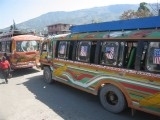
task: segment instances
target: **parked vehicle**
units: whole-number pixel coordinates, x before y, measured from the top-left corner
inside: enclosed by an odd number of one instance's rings
[[[87,92],[99,96],[102,106],[107,110],[114,113],[120,113],[127,107],[137,110],[139,110],[159,116],[160,116],[160,30],[151,25],[151,27],[140,26],[136,30],[134,27],[136,23],[134,22],[141,22],[146,20],[143,19],[139,19],[132,21],[121,21],[106,23],[84,25],[76,26],[71,29],[73,33],[64,37],[52,39],[47,41],[43,43],[40,62],[41,62],[41,66],[44,71],[44,77],[45,82],[50,83],[58,81],[76,88]],[[104,24],[108,24],[110,25],[109,29],[114,29],[112,30],[105,30],[98,32],[94,32],[93,28],[100,28]],[[152,18],[153,22],[160,19],[160,17]],[[124,30],[119,30],[120,23],[125,23],[120,27]],[[130,28],[125,25],[130,23],[131,24]],[[148,24],[146,22],[142,24],[144,25]],[[76,30],[79,28],[79,31]],[[85,30],[88,32],[84,32]],[[90,32],[86,30],[90,30]]]
[[[12,69],[27,68],[29,68],[41,64],[39,63],[40,55],[40,43],[42,40],[42,38],[34,35],[20,34],[6,33],[8,34],[1,34],[0,37],[0,57],[2,57],[5,53],[9,59],[10,64],[11,64]]]

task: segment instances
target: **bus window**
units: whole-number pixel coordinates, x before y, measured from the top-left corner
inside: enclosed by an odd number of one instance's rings
[[[17,41],[16,44],[16,51],[19,52],[23,52],[22,48],[21,47],[22,41]]]
[[[42,52],[47,52],[47,42],[44,42],[42,45]]]
[[[7,41],[6,44],[6,52],[11,52],[11,41]]]
[[[85,41],[82,42],[82,41],[78,43],[77,54],[77,60],[79,61],[86,62],[90,62],[90,54],[91,42]]]
[[[124,62],[124,57],[125,43],[124,42],[120,42],[120,46],[119,50],[120,48],[119,52],[118,65],[118,67],[123,67],[123,62],[124,64],[123,60]]]
[[[147,42],[142,43],[144,44],[143,47],[143,49],[140,62],[140,70],[145,70],[145,66],[146,58],[147,54],[148,44]],[[138,52],[138,54],[139,54],[139,53]]]
[[[72,60],[72,57],[73,53],[72,55],[73,51],[74,41],[70,41],[68,42],[68,46],[67,55],[68,53],[67,58],[70,60]]]
[[[0,41],[0,51],[2,51],[2,43]]]
[[[73,55],[73,53],[72,55],[73,51],[74,41],[61,41],[59,42],[58,40],[57,44],[58,48],[57,46],[56,51],[59,51],[57,52],[56,53],[56,57],[63,59],[72,60],[73,58],[72,59]]]
[[[160,42],[150,42],[148,51],[147,60],[147,70],[156,72],[160,72]]]
[[[38,45],[39,43],[38,42],[33,40],[34,41],[29,41],[25,40],[27,41],[16,41],[16,51],[19,52],[30,52],[38,50]]]
[[[67,42],[66,41],[62,41],[59,43],[58,50],[58,58],[66,59],[67,57]]]
[[[124,63],[124,67],[131,69],[134,69],[135,65],[134,63],[135,63],[136,56],[137,42],[127,42],[125,43],[124,58],[125,58]]]
[[[2,52],[5,52],[6,48],[6,42],[2,42]]]
[[[117,65],[118,58],[118,54],[119,44],[118,42],[104,42],[102,43],[101,58],[101,64],[115,66]]]

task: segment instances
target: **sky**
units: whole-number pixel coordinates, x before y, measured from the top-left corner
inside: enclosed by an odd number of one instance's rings
[[[13,20],[14,20],[16,24],[23,22],[49,12],[62,11],[72,11],[77,10],[90,8],[95,7],[106,6],[116,4],[138,4],[141,2],[152,3],[156,3],[159,1],[157,0],[0,0],[0,29],[7,27],[9,27],[12,23],[13,25]]]

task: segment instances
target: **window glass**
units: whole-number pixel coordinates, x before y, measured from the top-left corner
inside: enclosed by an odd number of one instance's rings
[[[2,42],[2,52],[5,52],[6,46],[6,42]]]
[[[84,57],[82,56],[86,57],[87,56],[88,46],[80,46],[80,56],[81,56]]]
[[[160,72],[160,42],[150,42],[148,51],[147,62],[147,69],[150,71]]]
[[[16,51],[19,52],[31,52],[39,50],[39,43],[40,42],[36,41],[32,40],[34,41],[17,41],[16,44]]]
[[[86,41],[84,42],[79,42],[78,44],[77,55],[77,59],[78,61],[89,62],[90,60],[90,54],[91,42]]]
[[[122,67],[124,62],[123,63],[124,59],[124,56],[125,44],[124,42],[121,42],[120,45],[119,57],[118,62],[118,67]]]
[[[129,69],[134,69],[135,65],[136,56],[137,46],[137,42],[129,42],[131,41],[127,42],[129,41],[125,42],[124,55],[124,67],[128,68]]]
[[[2,43],[0,41],[0,51],[2,51]]]
[[[11,52],[11,41],[7,41],[6,44],[6,52]]]
[[[113,66],[117,65],[118,54],[119,44],[118,42],[103,42],[102,45],[102,49],[101,53],[102,55],[101,64],[108,65],[113,65]]]
[[[47,51],[47,43],[43,43],[42,47],[42,51],[45,52]]]
[[[61,58],[65,59],[67,57],[66,52],[67,54],[67,42],[65,41],[61,41],[63,42],[60,42],[58,49],[58,57]]]

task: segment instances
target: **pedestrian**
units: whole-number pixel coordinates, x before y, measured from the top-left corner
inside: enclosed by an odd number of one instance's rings
[[[5,56],[3,56],[2,61],[0,64],[1,70],[2,70],[2,74],[5,80],[6,85],[8,82],[8,74],[10,67],[10,63],[9,65],[8,59],[7,61]]]
[[[12,77],[12,73],[10,73],[14,70],[11,69],[11,63],[10,66],[8,70],[8,77],[11,78]],[[6,54],[8,53],[4,53],[5,58],[6,56],[6,61],[7,59],[10,64],[10,57]]]
[[[2,58],[1,60],[0,58],[0,78],[3,78],[1,67]]]
[[[10,59],[8,55],[7,57],[7,53],[4,53],[4,56],[7,58],[5,59],[9,61],[7,62],[10,62]]]

